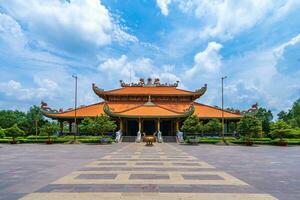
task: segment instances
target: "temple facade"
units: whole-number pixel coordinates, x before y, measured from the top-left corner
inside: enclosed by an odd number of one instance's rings
[[[153,79],[149,78],[146,82],[142,79],[137,83],[132,83],[128,84],[120,81],[121,88],[110,90],[105,90],[101,89],[94,84],[92,86],[93,91],[104,101],[94,104],[80,107],[76,109],[76,118],[78,123],[85,118],[90,117],[95,117],[102,114],[106,114],[116,121],[118,126],[117,139],[123,137],[130,136],[135,138],[135,141],[140,141],[143,135],[148,135],[153,134],[157,136],[158,141],[162,141],[164,137],[173,137],[181,133],[180,128],[184,120],[191,115],[196,115],[203,120],[207,120],[213,118],[222,118],[222,110],[218,108],[206,105],[196,102],[197,99],[204,95],[207,89],[206,83],[202,88],[192,91],[183,90],[178,88],[178,82],[173,84],[161,83],[159,79]],[[51,109],[44,103],[41,104],[43,114],[48,117],[59,121],[63,129],[63,122],[68,122],[70,131],[75,118],[75,109],[70,109],[65,111],[61,110],[55,110]],[[236,121],[242,116],[240,114],[224,111],[225,122]]]

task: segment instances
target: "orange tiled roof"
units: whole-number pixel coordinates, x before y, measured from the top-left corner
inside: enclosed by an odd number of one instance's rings
[[[151,102],[152,104],[153,105],[148,105],[143,102],[138,105],[137,104],[133,105],[123,104],[124,105],[119,105],[116,103],[108,103],[106,108],[104,108],[105,111],[108,115],[122,117],[181,117],[186,115],[189,111],[191,104],[188,105],[190,106],[177,106],[176,109],[169,108],[156,103]]]
[[[178,89],[175,87],[153,87],[149,86],[151,87],[125,87],[113,90],[105,91],[106,94],[121,95],[131,95],[136,94],[140,95],[144,94],[149,95],[193,95],[194,93],[194,92]]]
[[[195,102],[194,103],[195,109],[194,114],[201,118],[221,118],[222,116],[222,111],[221,109],[206,105]],[[239,118],[242,116],[239,114],[237,114],[226,111],[224,111],[224,118]]]
[[[145,105],[145,102],[110,102],[106,103],[101,101],[100,103],[94,104],[88,106],[82,107],[77,109],[77,118],[94,117],[105,113],[104,109],[105,105],[108,107],[109,114],[114,115],[128,117],[180,117],[184,116],[189,112],[191,114],[191,102],[154,102],[154,105]],[[194,114],[201,118],[222,118],[222,113],[221,109],[206,105],[194,102],[193,104],[194,110],[193,114]],[[61,118],[74,118],[74,110],[58,113],[52,113],[44,112],[45,116],[56,119]],[[240,118],[242,115],[232,113],[224,110],[224,118]]]
[[[94,117],[98,115],[104,114],[103,108],[104,104],[104,102],[99,102],[101,103],[94,104],[87,106],[81,107],[76,109],[76,114],[78,118],[90,117]],[[44,115],[51,118],[74,118],[75,114],[75,111],[73,110],[69,110],[71,111],[66,111],[59,113],[52,113],[44,112]]]

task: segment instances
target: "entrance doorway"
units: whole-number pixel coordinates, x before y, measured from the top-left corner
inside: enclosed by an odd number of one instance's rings
[[[161,132],[163,136],[172,136],[174,135],[172,131],[173,131],[172,126],[173,125],[171,120],[162,120],[161,123],[161,127],[160,125]]]
[[[146,135],[151,135],[155,133],[156,131],[156,127],[155,120],[144,120],[143,123],[143,133],[146,133]]]
[[[127,124],[126,122],[127,127],[126,136],[136,136],[138,131],[138,124],[137,120],[127,120]]]

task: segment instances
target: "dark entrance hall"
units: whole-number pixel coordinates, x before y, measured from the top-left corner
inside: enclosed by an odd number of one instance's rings
[[[143,133],[146,133],[146,135],[151,135],[155,133],[156,131],[156,125],[155,120],[144,120],[143,123]]]
[[[160,129],[163,137],[164,136],[172,136],[174,135],[172,131],[173,131],[172,128],[172,121],[170,120],[162,120],[160,123]]]
[[[126,125],[127,126],[126,131],[126,136],[136,136],[139,129],[138,126],[138,121],[136,120],[127,120]]]

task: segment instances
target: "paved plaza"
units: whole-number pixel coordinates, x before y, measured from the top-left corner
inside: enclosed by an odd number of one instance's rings
[[[250,200],[258,199],[269,200],[282,199],[287,200],[300,199],[299,189],[300,185],[300,147],[289,147],[283,148],[272,146],[262,146],[256,147],[201,145],[195,146],[172,143],[155,144],[151,147],[141,144],[127,143],[108,145],[60,145],[0,145],[0,199],[22,199],[26,200],[39,199],[125,199],[218,199],[227,199]]]

